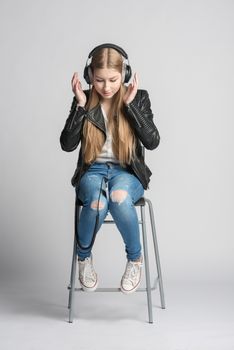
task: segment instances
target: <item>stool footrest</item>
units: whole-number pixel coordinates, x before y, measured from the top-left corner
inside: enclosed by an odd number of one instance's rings
[[[120,288],[114,287],[100,287],[96,289],[95,292],[120,292]],[[157,284],[158,278],[156,278],[153,285],[150,289],[152,291],[157,289]],[[135,291],[138,292],[146,292],[147,290],[146,286],[145,288],[139,288]],[[83,289],[81,288],[74,288],[74,291],[82,291],[83,293]],[[69,284],[67,288],[69,291],[71,288],[71,287]]]

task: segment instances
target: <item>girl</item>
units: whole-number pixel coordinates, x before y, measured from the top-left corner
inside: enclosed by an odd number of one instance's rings
[[[98,282],[97,274],[94,269],[91,251],[95,235],[101,226],[109,210],[124,241],[127,260],[126,268],[121,280],[120,287],[121,291],[127,294],[135,291],[139,285],[141,277],[142,259],[138,219],[134,203],[143,196],[144,190],[148,188],[151,172],[145,163],[142,151],[142,144],[148,149],[154,149],[159,145],[160,137],[157,129],[154,123],[148,91],[138,89],[138,78],[135,72],[131,85],[126,86],[131,77],[132,73],[126,52],[119,46],[112,44],[103,44],[94,48],[89,55],[84,72],[84,78],[90,86],[90,90],[83,90],[78,74],[74,73],[71,83],[74,95],[70,112],[60,137],[61,148],[67,152],[75,150],[80,142],[81,143],[77,167],[72,179],[72,184],[75,188],[77,197],[82,204],[82,209],[77,225],[77,251],[79,267],[79,278],[82,289],[86,291],[93,291],[97,288]]]

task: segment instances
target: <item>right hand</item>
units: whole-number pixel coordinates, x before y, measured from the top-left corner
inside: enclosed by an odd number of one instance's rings
[[[76,97],[78,104],[82,107],[84,107],[86,104],[87,99],[85,93],[83,92],[81,83],[79,79],[78,74],[76,71],[73,75],[71,82],[72,88],[72,90]]]

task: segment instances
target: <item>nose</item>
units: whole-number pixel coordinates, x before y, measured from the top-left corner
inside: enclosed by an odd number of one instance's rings
[[[104,83],[104,90],[108,90],[109,88],[109,83],[110,82],[106,81]]]

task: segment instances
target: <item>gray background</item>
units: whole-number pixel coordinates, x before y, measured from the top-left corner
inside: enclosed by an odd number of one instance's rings
[[[153,174],[149,189],[145,194],[152,200],[155,211],[162,268],[165,283],[221,283],[233,283],[234,274],[233,233],[234,229],[233,214],[233,149],[234,25],[234,2],[230,0],[166,1],[148,0],[141,2],[130,0],[115,3],[108,1],[8,1],[0,0],[1,53],[0,57],[1,121],[0,134],[1,150],[1,229],[0,262],[1,286],[8,286],[12,292],[15,287],[64,290],[70,270],[73,235],[74,188],[69,184],[76,165],[78,152],[66,153],[60,149],[59,137],[69,111],[73,95],[71,88],[71,77],[76,70],[82,76],[88,53],[95,46],[104,42],[116,43],[127,51],[133,71],[138,73],[141,88],[147,89],[150,95],[156,124],[161,136],[160,146],[154,151],[147,151],[146,158]],[[95,265],[103,284],[119,283],[125,264],[124,247],[120,236],[115,227],[105,226],[98,235],[94,249]]]

